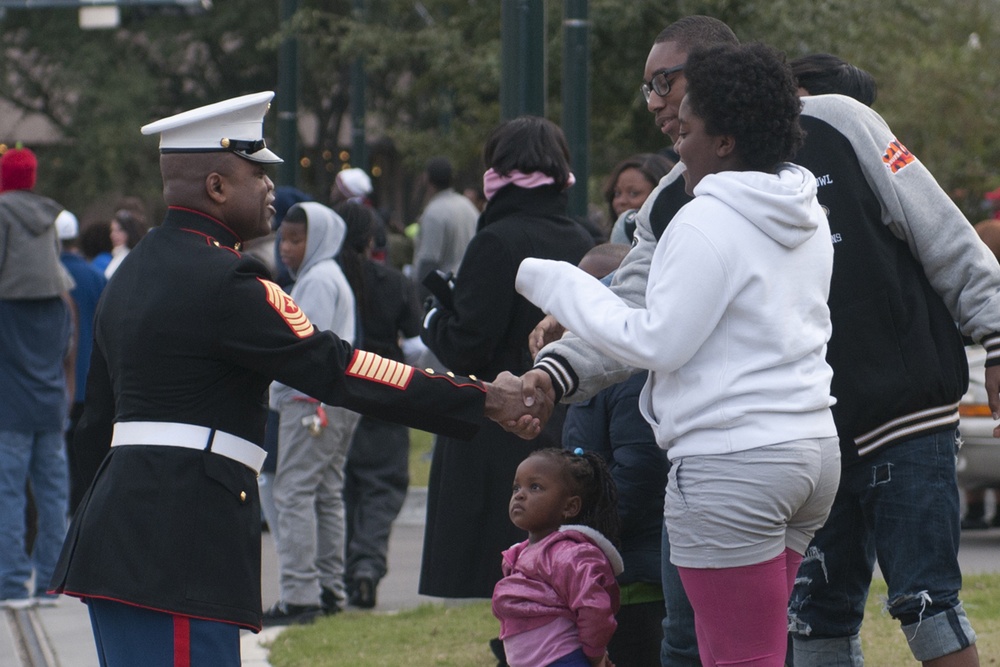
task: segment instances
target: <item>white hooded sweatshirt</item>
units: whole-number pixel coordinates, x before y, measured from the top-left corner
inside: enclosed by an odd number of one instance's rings
[[[599,282],[569,264],[530,258],[521,263],[515,286],[518,291],[581,338],[620,362],[652,371],[640,397],[640,407],[672,461],[688,455],[724,454],[799,439],[837,436],[829,407],[835,402],[830,393],[831,369],[824,359],[832,328],[827,302],[834,258],[828,222],[817,200],[815,176],[797,165],[785,164],[774,175],[761,172],[723,172],[706,176],[694,189],[695,199],[681,209],[667,228],[653,253],[644,309],[632,308]]]
[[[296,281],[292,288],[290,296],[318,330],[330,330],[343,340],[353,344],[355,337],[355,301],[352,289],[335,258],[339,254],[347,232],[346,222],[330,208],[315,202],[302,202],[295,205],[304,209],[307,219],[306,249],[302,263],[297,271],[290,270],[290,274]],[[270,406],[276,409],[282,402],[306,395],[278,382],[273,382],[270,391]]]

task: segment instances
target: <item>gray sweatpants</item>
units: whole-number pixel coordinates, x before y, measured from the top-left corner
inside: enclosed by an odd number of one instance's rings
[[[348,448],[361,415],[342,408],[325,406],[328,424],[316,435],[312,435],[302,420],[316,414],[317,404],[303,401],[287,401],[280,406],[279,446],[273,493],[278,516],[278,528],[276,544],[280,573],[281,600],[287,604],[316,605],[320,603],[321,587],[331,590],[340,601],[344,600],[345,513],[343,499],[344,469]]]

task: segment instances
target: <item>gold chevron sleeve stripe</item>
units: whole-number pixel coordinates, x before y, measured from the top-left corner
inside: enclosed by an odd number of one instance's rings
[[[356,350],[345,374],[355,377],[402,389],[406,389],[414,373],[413,367],[363,350]]]
[[[390,384],[397,384],[405,373],[408,371],[412,371],[412,368],[407,366],[406,364],[398,363],[397,364],[393,374],[389,380]]]
[[[356,371],[359,375],[367,377],[370,371],[372,365],[377,356],[371,353],[360,351],[363,356],[360,367]]]
[[[397,362],[387,359],[383,358],[380,363],[375,375],[375,379],[379,381],[387,381],[386,379],[387,371]]]
[[[304,338],[314,333],[314,327],[306,315],[297,305],[292,298],[273,282],[258,278],[264,287],[267,301],[282,318],[298,338]]]

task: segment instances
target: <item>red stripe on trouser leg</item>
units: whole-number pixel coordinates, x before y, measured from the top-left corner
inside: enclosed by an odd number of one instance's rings
[[[174,658],[173,667],[190,667],[191,659],[190,630],[190,621],[189,617],[173,615],[174,641]]]

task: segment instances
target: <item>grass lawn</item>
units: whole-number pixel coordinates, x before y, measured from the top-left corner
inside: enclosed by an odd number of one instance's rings
[[[417,487],[426,487],[428,483],[430,467],[430,459],[434,438],[432,434],[426,432],[410,429],[410,455],[409,460],[410,486]]]
[[[402,664],[420,667],[495,667],[496,662],[488,648],[488,640],[498,635],[498,624],[491,613],[488,602],[452,606],[428,605],[398,613],[380,613],[351,611],[317,621],[313,626],[288,628],[272,642],[269,660],[274,667],[328,667],[348,665],[352,667],[397,667]],[[894,667],[918,664],[913,661],[897,622],[882,610],[886,593],[884,582],[876,579],[871,590],[861,637],[868,667]],[[979,660],[983,666],[1000,666],[1000,575],[965,576],[962,599],[978,635]],[[420,487],[428,484],[433,435],[411,429],[410,470],[412,486]]]
[[[276,638],[271,647],[270,662],[275,667],[322,667],[340,665],[355,667],[396,667],[403,664],[421,667],[494,667],[497,663],[488,650],[488,640],[497,635],[498,627],[487,602],[456,606],[425,605],[413,610],[392,614],[349,611],[327,619],[321,619],[311,626],[290,628]],[[965,576],[962,599],[979,637],[978,644],[981,665],[1000,665],[1000,574]],[[913,661],[898,625],[881,607],[887,591],[883,582],[877,580],[872,587],[862,634],[866,664],[870,667],[895,667],[918,664]]]

